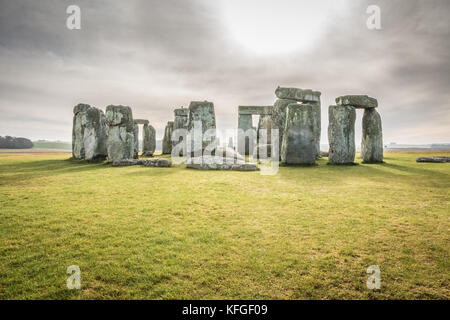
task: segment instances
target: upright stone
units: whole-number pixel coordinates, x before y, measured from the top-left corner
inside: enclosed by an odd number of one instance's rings
[[[143,149],[142,156],[147,157],[152,157],[154,153],[156,144],[155,131],[155,130],[152,125],[151,127],[148,123],[143,125]]]
[[[108,160],[110,161],[126,159],[131,159],[134,155],[134,125],[131,107],[118,105],[120,106],[109,105],[106,109],[107,141]]]
[[[291,104],[287,107],[286,114],[286,123],[283,135],[281,154],[282,163],[289,164],[298,164],[311,165],[315,164],[316,157],[317,153],[316,148],[315,127],[316,105],[310,104]]]
[[[238,152],[245,155],[249,155],[253,153],[253,149],[256,143],[256,136],[253,130],[252,119],[252,114],[238,114],[238,128],[237,147]]]
[[[85,104],[79,104],[74,107],[73,129],[72,136],[72,153],[74,158],[90,160],[104,160],[106,157],[106,132],[105,117],[103,111]]]
[[[86,121],[83,139],[85,154],[85,159],[92,161],[101,161],[106,159],[107,155],[107,146],[106,127],[106,123],[105,116],[102,110],[92,107],[86,111]]]
[[[199,153],[204,151],[216,138],[216,124],[214,106],[212,102],[204,101],[192,101],[189,106],[189,119],[190,145],[188,152],[190,152],[191,156],[195,156]]]
[[[328,129],[329,151],[328,159],[330,164],[350,164],[354,163],[355,155],[355,137],[354,137],[356,113],[355,108],[351,106],[332,106],[329,107],[329,124]]]
[[[383,162],[383,146],[382,129],[382,125],[381,118],[378,112],[373,108],[369,109],[365,109],[362,121],[362,134],[361,153],[364,163],[379,163]]]
[[[287,106],[291,104],[295,104],[296,102],[295,100],[285,99],[279,99],[275,101],[273,109],[272,118],[272,128],[277,129],[278,129],[279,135],[279,148],[281,149],[283,137],[284,130],[286,122],[286,110]],[[281,152],[279,152],[280,158],[281,160]]]
[[[174,123],[173,121],[169,121],[166,126],[162,143],[162,154],[171,154],[172,148],[172,143],[171,138],[172,140],[172,133],[173,131]]]
[[[91,108],[90,105],[84,104],[79,104],[74,107],[73,111],[74,115],[73,119],[72,142],[72,152],[73,158],[78,159],[84,159],[85,155],[84,140],[84,133],[86,120],[86,116],[87,110]]]
[[[172,138],[172,144],[174,147],[180,143],[182,143],[182,150],[186,150],[187,144],[186,146],[187,133],[189,126],[189,109],[183,107],[174,110],[175,119],[173,128],[174,132],[174,136]],[[183,156],[181,153],[177,156]]]
[[[137,123],[135,121],[134,124],[133,128],[134,140],[134,152],[133,157],[134,159],[138,159],[139,155],[139,127]]]

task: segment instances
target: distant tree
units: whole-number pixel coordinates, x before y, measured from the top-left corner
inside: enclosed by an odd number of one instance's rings
[[[32,148],[33,144],[31,140],[25,138],[19,137],[13,137],[9,136],[1,137],[0,135],[0,148],[13,149],[25,149]]]

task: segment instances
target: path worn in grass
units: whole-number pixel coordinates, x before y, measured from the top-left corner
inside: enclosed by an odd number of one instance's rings
[[[67,159],[69,155],[47,154],[22,155],[0,154],[0,298],[113,299],[223,298],[254,299],[342,298],[371,299],[398,298],[450,299],[449,216],[450,164],[415,163],[416,154],[386,154],[386,164],[337,167],[326,165],[326,159],[319,160],[319,166],[310,168],[282,167],[276,176],[262,176],[257,172],[199,171],[182,168],[111,167],[104,164],[91,164]],[[366,267],[376,264],[381,267],[382,289],[378,293],[366,289]],[[79,264],[82,273],[81,290],[67,290],[66,285],[66,267]]]

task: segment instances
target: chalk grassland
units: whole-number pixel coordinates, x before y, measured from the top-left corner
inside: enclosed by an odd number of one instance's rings
[[[68,160],[69,154],[0,154],[0,299],[247,299],[351,299],[450,299],[450,263],[449,214],[450,164],[415,163],[416,154],[386,154],[386,164],[336,167],[326,165],[326,159],[321,159],[317,167],[282,167],[276,176],[262,176],[257,172],[199,171],[183,168],[111,167],[105,164],[88,164],[82,161]],[[377,264],[381,270],[381,290],[373,291],[366,289],[366,268]],[[77,264],[81,269],[81,290],[68,290],[66,286],[66,268]]]

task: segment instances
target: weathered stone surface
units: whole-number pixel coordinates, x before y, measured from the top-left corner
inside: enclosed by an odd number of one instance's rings
[[[258,144],[257,149],[257,155],[258,159],[267,159],[271,158],[272,154],[272,145],[270,144]]]
[[[351,106],[332,106],[329,107],[329,124],[328,129],[329,151],[329,157],[328,155],[329,164],[350,164],[354,163],[355,155],[355,137],[354,137],[356,113],[355,108]]]
[[[174,122],[173,121],[169,121],[166,126],[162,143],[162,154],[170,154],[172,150],[172,143],[171,139],[174,125]]]
[[[280,99],[286,99],[298,101],[305,103],[311,103],[320,102],[320,100],[321,92],[308,89],[291,88],[283,87],[278,87],[275,91],[275,95]]]
[[[281,157],[282,163],[289,164],[296,164],[311,165],[315,164],[317,154],[315,134],[315,125],[316,105],[306,104],[291,104],[287,107],[286,114],[286,123],[284,131],[281,152]]]
[[[164,158],[154,158],[150,159],[142,160],[142,165],[149,167],[171,167],[171,164],[169,160]]]
[[[243,115],[271,115],[273,111],[273,106],[239,106],[238,109],[238,114]]]
[[[256,137],[257,139],[256,133],[253,129],[252,120],[252,115],[242,114],[238,114],[238,136],[237,147],[238,151],[242,154],[247,155],[253,154],[253,149],[256,145]]]
[[[107,139],[107,146],[108,158],[110,161],[126,159],[131,159],[134,155],[134,125],[131,108],[127,106],[117,106],[111,105],[106,108]]]
[[[181,149],[177,156],[186,156],[183,154],[184,150],[187,150],[187,132],[189,129],[189,109],[181,107],[183,108],[175,109],[174,112],[175,118],[172,137],[172,146],[174,147],[181,143],[182,143],[182,147],[177,149]]]
[[[323,157],[328,157],[329,156],[329,152],[324,151],[320,151],[320,156]]]
[[[440,156],[442,157],[420,157],[416,159],[416,162],[422,162],[439,163],[446,163],[450,162],[450,157]]]
[[[139,127],[137,123],[135,121],[134,124],[133,130],[134,142],[134,153],[133,157],[134,159],[138,159],[139,155]]]
[[[204,101],[192,101],[189,106],[189,129],[191,137],[190,146],[188,152],[190,152],[192,156],[196,156],[204,151],[216,138],[216,124],[214,106],[212,102]],[[199,127],[201,124],[201,131]]]
[[[260,143],[265,144],[271,144],[271,138],[272,120],[272,116],[270,115],[261,115],[259,118],[257,134],[257,143],[260,144]]]
[[[106,132],[105,117],[103,111],[85,104],[79,104],[74,107],[73,129],[72,134],[72,153],[74,158],[90,160],[104,160],[106,157]]]
[[[295,100],[283,99],[279,99],[275,101],[273,109],[272,120],[272,128],[274,129],[278,129],[279,139],[279,155],[281,160],[281,152],[280,152],[282,144],[284,128],[285,128],[286,120],[286,109],[289,104],[295,104],[296,102]]]
[[[134,119],[134,123],[140,125],[148,125],[149,123],[149,121],[144,119]]]
[[[146,157],[150,157],[154,154],[156,146],[156,135],[154,127],[150,125],[144,125],[143,128],[143,149],[142,156]]]
[[[142,160],[134,159],[119,159],[121,160],[116,160],[112,161],[112,166],[116,167],[125,166],[141,165],[142,164]]]
[[[369,109],[365,109],[364,114],[362,120],[362,132],[361,155],[364,163],[379,163],[383,162],[383,148],[382,125],[381,118],[379,114],[374,107]]]
[[[337,105],[345,105],[352,106],[356,108],[375,108],[379,105],[376,99],[368,96],[366,95],[347,95],[345,96],[341,96],[335,99]]]
[[[320,158],[320,149],[321,129],[321,108],[320,99],[319,102],[311,105],[313,105],[313,115],[314,113],[313,120],[314,136],[316,148],[316,158]]]
[[[107,144],[106,127],[105,116],[102,110],[92,107],[86,112],[86,120],[84,132],[83,139],[85,154],[85,159],[91,161],[98,161],[105,160],[107,156]]]

